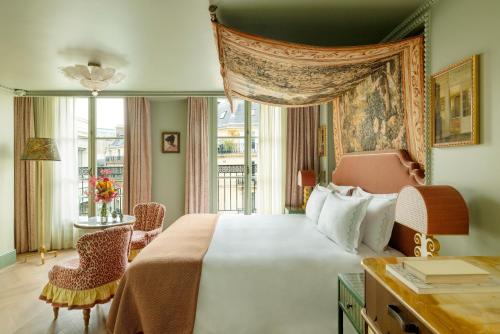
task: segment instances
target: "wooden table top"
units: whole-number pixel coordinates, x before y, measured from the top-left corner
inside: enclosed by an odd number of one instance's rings
[[[396,263],[404,258],[387,257],[385,258],[380,257],[376,258],[367,258],[362,261],[363,268],[388,290],[430,329],[437,333],[500,333],[500,293],[464,293],[419,295],[406,286],[396,278],[385,271],[385,265]],[[495,257],[442,257],[430,258],[430,260],[437,260],[447,258],[453,258],[465,260],[486,270],[495,276],[500,278],[500,256]]]

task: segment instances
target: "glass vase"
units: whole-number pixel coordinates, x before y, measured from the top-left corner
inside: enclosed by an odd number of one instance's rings
[[[101,206],[100,215],[100,219],[102,223],[104,223],[108,221],[108,203],[104,202],[103,202]]]

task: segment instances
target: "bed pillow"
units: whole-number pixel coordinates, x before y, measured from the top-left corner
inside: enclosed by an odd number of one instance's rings
[[[329,193],[326,199],[318,221],[318,230],[324,234],[329,238],[349,252],[357,252],[358,247],[360,240],[360,227],[366,213],[366,210],[372,198],[370,197],[358,197],[344,196],[337,193]]]
[[[333,183],[329,183],[327,187],[330,191],[333,191],[341,194],[342,195],[349,195],[349,192],[353,190],[356,187],[350,186],[343,186],[337,185]]]
[[[396,199],[398,195],[397,193],[381,194],[373,194],[365,191],[361,188],[360,187],[356,187],[352,193],[352,196],[359,196],[357,197],[364,196],[371,196],[377,198],[392,199]]]
[[[386,198],[370,196],[372,199],[367,208],[366,214],[362,223],[361,232],[361,240],[374,251],[377,253],[382,253],[387,246],[391,237],[392,231],[394,225],[395,215],[396,198]]]
[[[305,212],[306,216],[312,220],[313,222],[317,223],[322,208],[327,196],[331,191],[325,187],[318,185],[316,185],[311,194],[306,205]]]

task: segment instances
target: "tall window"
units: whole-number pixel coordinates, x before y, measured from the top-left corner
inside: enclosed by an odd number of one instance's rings
[[[235,112],[232,112],[227,98],[217,98],[217,198],[217,207],[219,212],[234,213],[256,213],[255,197],[257,185],[256,178],[257,169],[259,122],[259,105],[237,99],[233,100]]]
[[[78,146],[78,163],[79,185],[79,215],[82,216],[88,215],[89,211],[88,181],[89,173],[89,99],[85,98],[75,98],[75,106],[76,124],[78,140],[77,144]]]
[[[92,99],[82,98],[77,100],[77,116],[79,163],[80,187],[80,215],[95,215],[95,204],[92,197],[87,195],[88,187],[88,179],[89,175],[102,176],[103,172],[120,183],[122,183],[123,179],[124,147],[124,98],[98,98]],[[120,191],[118,196],[114,199],[110,206],[111,210],[122,209],[122,193]]]

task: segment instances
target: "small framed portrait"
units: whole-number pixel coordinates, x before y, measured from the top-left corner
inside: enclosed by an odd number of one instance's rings
[[[179,153],[180,151],[180,132],[163,132],[162,135],[162,152],[165,153]]]
[[[478,56],[476,55],[450,66],[431,76],[431,87],[432,147],[440,147],[479,144],[479,116],[478,93]]]

